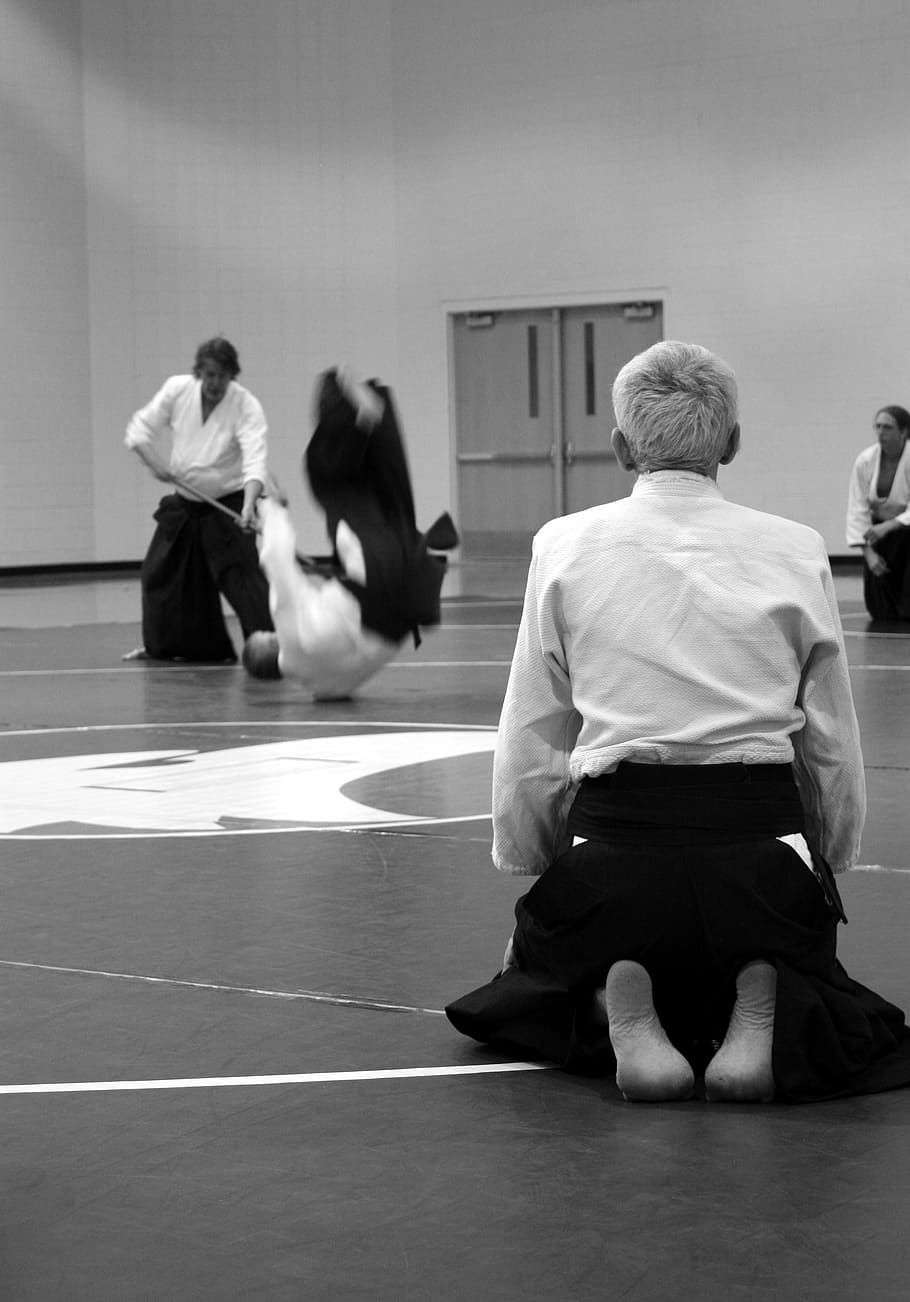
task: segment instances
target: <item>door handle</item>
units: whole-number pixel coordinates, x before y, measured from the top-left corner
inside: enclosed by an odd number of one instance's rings
[[[504,451],[484,450],[458,453],[456,459],[458,464],[508,464],[541,463],[553,462],[555,451],[552,447],[549,452],[542,451],[529,453],[517,451]]]
[[[574,464],[575,456],[575,451],[573,443],[571,441],[567,441],[564,446],[563,460],[565,465],[570,466]]]

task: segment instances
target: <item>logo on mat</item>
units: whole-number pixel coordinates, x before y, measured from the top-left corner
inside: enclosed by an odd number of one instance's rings
[[[236,834],[314,829],[382,828],[488,817],[493,730],[384,731],[312,736],[249,745],[249,724],[236,725],[244,744],[230,741],[222,749],[173,748],[181,739],[181,728],[167,729],[170,748],[83,753],[0,762],[0,836],[39,837]],[[205,725],[185,728],[188,736],[205,731]]]

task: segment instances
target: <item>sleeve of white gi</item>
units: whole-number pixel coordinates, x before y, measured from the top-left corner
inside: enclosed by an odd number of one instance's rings
[[[125,443],[130,450],[155,446],[171,427],[171,423],[175,399],[186,377],[172,376],[165,382],[149,403],[135,412],[127,425]]]
[[[868,498],[869,482],[869,470],[861,455],[854,464],[849,483],[846,517],[846,537],[847,545],[852,547],[863,545],[865,533],[872,523],[871,510]]]
[[[561,634],[549,594],[539,592],[539,560],[535,540],[521,621],[502,710],[494,758],[493,787],[493,862],[500,871],[515,874],[540,875],[569,844],[565,818],[575,790],[569,772],[569,758],[579,731],[579,718],[573,707],[570,681]]]
[[[360,617],[357,601],[337,582],[304,573],[296,558],[296,534],[288,511],[272,498],[260,499],[258,509],[262,527],[259,545],[260,564],[269,582],[269,604],[280,648],[279,665],[282,671],[307,677],[317,656],[323,660],[350,655],[358,640]]]
[[[831,574],[825,558],[823,562],[826,599],[830,614],[830,636],[816,643],[803,670],[798,703],[806,716],[804,728],[794,735],[794,771],[806,817],[808,843],[821,854],[835,873],[841,873],[858,863],[866,809],[866,790],[859,729],[853,701],[844,641]]]
[[[296,534],[287,509],[271,498],[262,498],[257,506],[262,527],[259,545],[260,564],[269,582],[269,604],[282,655],[295,659],[308,648],[301,644],[309,639],[301,637],[301,623],[306,627],[308,620],[311,581],[301,570],[296,559]]]
[[[267,474],[267,424],[263,406],[248,390],[243,390],[239,421],[235,432],[241,450],[243,479],[244,485],[256,479],[262,484],[266,484]]]

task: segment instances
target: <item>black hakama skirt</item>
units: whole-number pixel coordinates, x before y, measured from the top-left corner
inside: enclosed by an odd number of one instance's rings
[[[364,430],[357,423],[355,410],[342,395],[324,411],[304,454],[304,471],[314,498],[325,513],[327,530],[334,546],[339,521],[344,520],[358,538],[365,558],[366,581],[363,585],[341,580],[359,603],[364,627],[395,643],[412,635],[416,645],[420,642],[419,628],[437,626],[441,617],[440,593],[446,570],[446,560],[429,549],[426,536],[417,529],[411,479],[397,413],[390,389],[371,381],[371,386],[383,403],[382,419],[374,429]]]
[[[910,530],[902,528],[887,535],[874,548],[886,561],[889,570],[882,576],[874,575],[864,560],[863,579],[864,601],[869,615],[876,620],[889,622],[910,620]]]
[[[622,763],[614,774],[582,782],[570,814],[569,831],[587,839],[558,858],[516,904],[515,966],[445,1008],[452,1025],[471,1038],[586,1074],[612,1074],[617,1069],[606,1026],[593,1018],[593,996],[616,960],[637,960],[651,975],[656,1010],[669,1037],[700,1074],[723,1039],[734,1002],[736,973],[748,962],[764,958],[777,968],[777,984],[772,1061],[776,1101],[805,1102],[910,1085],[910,1033],[901,1010],[849,977],[836,956],[836,928],[845,915],[832,874],[822,861],[810,869],[794,848],[777,838],[804,831],[803,815],[790,765],[651,766]]]
[[[239,617],[244,638],[255,630],[272,630],[267,581],[260,567],[254,536],[241,530],[231,518],[208,504],[189,501],[176,493],[162,497],[154,517],[157,525],[141,568],[143,646],[152,658],[219,662],[236,659],[236,652],[224,622],[220,598],[223,593]],[[241,492],[219,499],[238,514],[243,504]]]

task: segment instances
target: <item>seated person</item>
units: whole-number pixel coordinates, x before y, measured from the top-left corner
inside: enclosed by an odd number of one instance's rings
[[[590,1074],[614,1072],[623,1096],[640,1101],[688,1099],[700,1076],[709,1101],[805,1101],[910,1084],[910,1034],[901,1011],[847,976],[836,956],[836,925],[844,916],[834,877],[857,863],[865,812],[864,769],[834,588],[823,539],[806,526],[727,502],[715,483],[719,465],[730,463],[740,446],[735,376],[720,359],[696,345],[664,341],[632,359],[615,379],[613,447],[622,466],[639,474],[630,497],[549,522],[537,534],[494,758],[493,859],[499,870],[537,877],[516,905],[516,925],[498,975],[445,1010],[455,1027],[473,1038]]]
[[[333,553],[331,568],[307,573],[296,560],[294,530],[285,507],[270,498],[261,503],[260,563],[268,578],[275,634],[257,633],[244,644],[244,665],[256,677],[292,676],[304,683],[319,700],[345,698],[393,657],[409,634],[420,644],[420,629],[440,622],[440,591],[446,563],[442,552],[456,546],[459,538],[447,513],[424,535],[417,531],[409,472],[390,391],[376,383],[361,383],[345,371],[329,371],[320,377],[317,387],[317,425],[305,454],[304,467],[313,495],[324,511]]]
[[[855,461],[849,485],[846,532],[848,546],[862,548],[865,603],[871,618],[885,621],[910,620],[910,447],[910,413],[901,406],[891,405],[878,410],[874,422],[876,442],[863,450]]]

